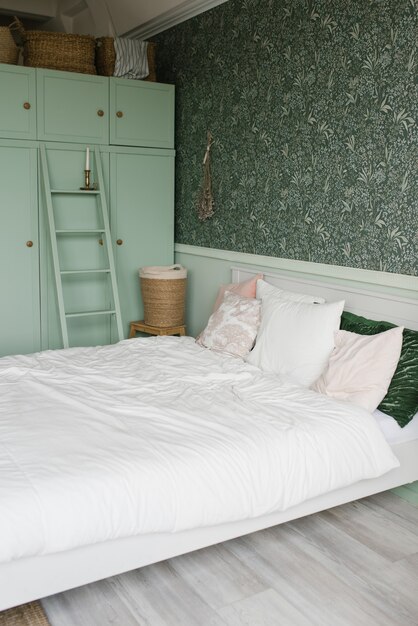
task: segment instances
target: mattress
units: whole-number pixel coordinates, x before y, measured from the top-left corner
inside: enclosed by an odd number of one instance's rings
[[[418,413],[414,417],[405,427],[401,428],[394,418],[378,410],[376,410],[373,414],[379,427],[390,445],[393,445],[418,439]]]
[[[379,476],[400,465],[370,412],[293,385],[235,358],[216,354],[195,344],[191,338],[159,337],[124,341],[112,346],[67,349],[0,359],[0,562],[37,555],[54,553],[104,541],[145,533],[174,532],[251,518],[286,509],[308,499],[365,479]]]

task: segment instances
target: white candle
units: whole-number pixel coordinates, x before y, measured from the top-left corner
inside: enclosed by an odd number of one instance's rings
[[[90,170],[90,152],[89,147],[87,147],[86,152],[86,157],[85,170]]]

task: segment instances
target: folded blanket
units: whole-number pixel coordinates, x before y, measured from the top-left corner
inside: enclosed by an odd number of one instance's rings
[[[142,79],[149,75],[148,59],[147,56],[148,42],[125,38],[114,38],[114,44],[116,55],[114,76],[132,79]]]

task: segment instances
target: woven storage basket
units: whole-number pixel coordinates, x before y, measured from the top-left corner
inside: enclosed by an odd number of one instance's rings
[[[187,281],[187,270],[180,265],[174,265],[167,267],[144,267],[139,272],[142,296],[144,307],[144,322],[148,325],[160,328],[164,328],[183,325],[185,317],[185,300]]]
[[[116,55],[114,47],[114,37],[101,37],[96,39],[96,67],[98,75],[107,76],[113,76],[115,67]],[[153,82],[157,82],[156,71],[156,44],[152,42],[148,42],[147,54],[149,70],[149,75],[142,80]]]
[[[95,40],[93,36],[41,31],[26,30],[16,17],[10,28],[16,31],[16,36],[22,40],[23,46],[23,57],[25,66],[51,69],[90,74],[96,74],[95,61]]]
[[[17,64],[18,60],[19,50],[15,43],[9,27],[0,26],[0,63]]]

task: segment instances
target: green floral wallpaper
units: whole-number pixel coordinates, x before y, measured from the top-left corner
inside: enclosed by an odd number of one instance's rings
[[[177,114],[176,240],[181,243],[364,268],[418,275],[418,0],[231,0],[158,36],[160,79],[177,84]],[[215,215],[205,223],[198,220],[196,205],[203,173],[202,164],[208,128],[213,132],[212,167]]]

